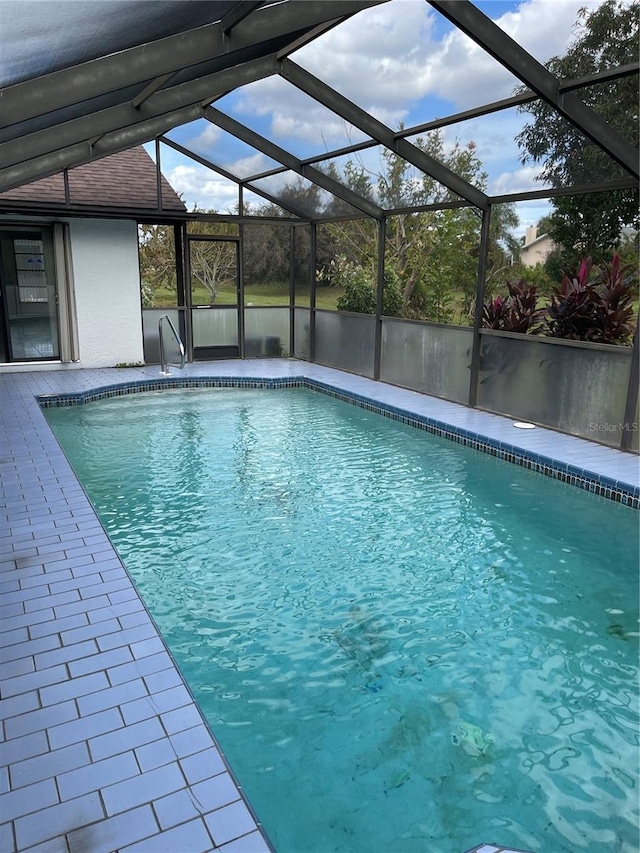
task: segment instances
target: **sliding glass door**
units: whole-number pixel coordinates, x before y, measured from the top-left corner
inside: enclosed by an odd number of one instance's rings
[[[52,231],[48,228],[0,230],[0,360],[5,363],[22,361],[55,360],[60,358],[58,315],[58,308]]]

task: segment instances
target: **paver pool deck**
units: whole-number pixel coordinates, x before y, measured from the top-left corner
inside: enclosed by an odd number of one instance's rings
[[[127,573],[48,426],[36,399],[36,395],[75,393],[114,384],[159,379],[158,366],[139,368],[86,370],[58,369],[0,373],[0,851],[126,853],[198,853],[217,849],[226,853],[264,853],[272,848]],[[513,428],[513,420],[292,358],[190,364],[172,377],[306,378],[483,436],[626,485],[629,490],[640,489],[640,462],[637,456],[541,428],[524,431]],[[482,852],[509,849],[471,839]]]

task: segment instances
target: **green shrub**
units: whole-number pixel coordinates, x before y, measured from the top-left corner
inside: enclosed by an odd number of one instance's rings
[[[403,298],[398,277],[394,270],[387,268],[384,274],[383,301],[382,312],[384,316],[395,317],[402,316]]]
[[[354,265],[348,264],[339,273],[332,276],[332,283],[337,284],[343,287],[344,293],[338,298],[336,303],[338,310],[367,314],[374,314],[376,307],[376,295],[363,269]]]
[[[366,314],[375,314],[376,308],[376,287],[364,268],[339,258],[336,262],[332,262],[331,277],[331,284],[341,286],[345,292],[338,298],[336,303],[338,310]],[[396,274],[392,269],[385,270],[384,281],[382,313],[386,316],[400,316],[402,311],[402,296]]]
[[[141,282],[141,299],[143,307],[155,307],[155,290],[144,278]]]

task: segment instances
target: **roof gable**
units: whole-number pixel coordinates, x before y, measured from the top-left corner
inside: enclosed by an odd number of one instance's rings
[[[137,210],[157,210],[156,164],[141,145],[74,168],[68,171],[70,203],[74,205],[103,206],[107,208],[125,208]],[[64,179],[61,172],[25,185],[0,193],[0,201],[31,202],[34,206],[65,205]],[[186,206],[166,179],[162,175],[162,210],[185,211]]]

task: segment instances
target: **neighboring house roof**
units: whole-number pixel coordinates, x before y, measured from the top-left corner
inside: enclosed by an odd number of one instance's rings
[[[68,171],[70,201],[71,205],[85,205],[146,210],[157,209],[156,164],[143,147],[139,146],[74,168]],[[1,193],[0,204],[4,201],[31,203],[29,207],[65,204],[64,178],[62,172]],[[162,210],[185,211],[187,207],[163,175],[162,179]]]
[[[527,243],[522,246],[521,251],[525,251],[530,248],[550,240],[551,238],[546,234],[542,234],[531,241]]]

